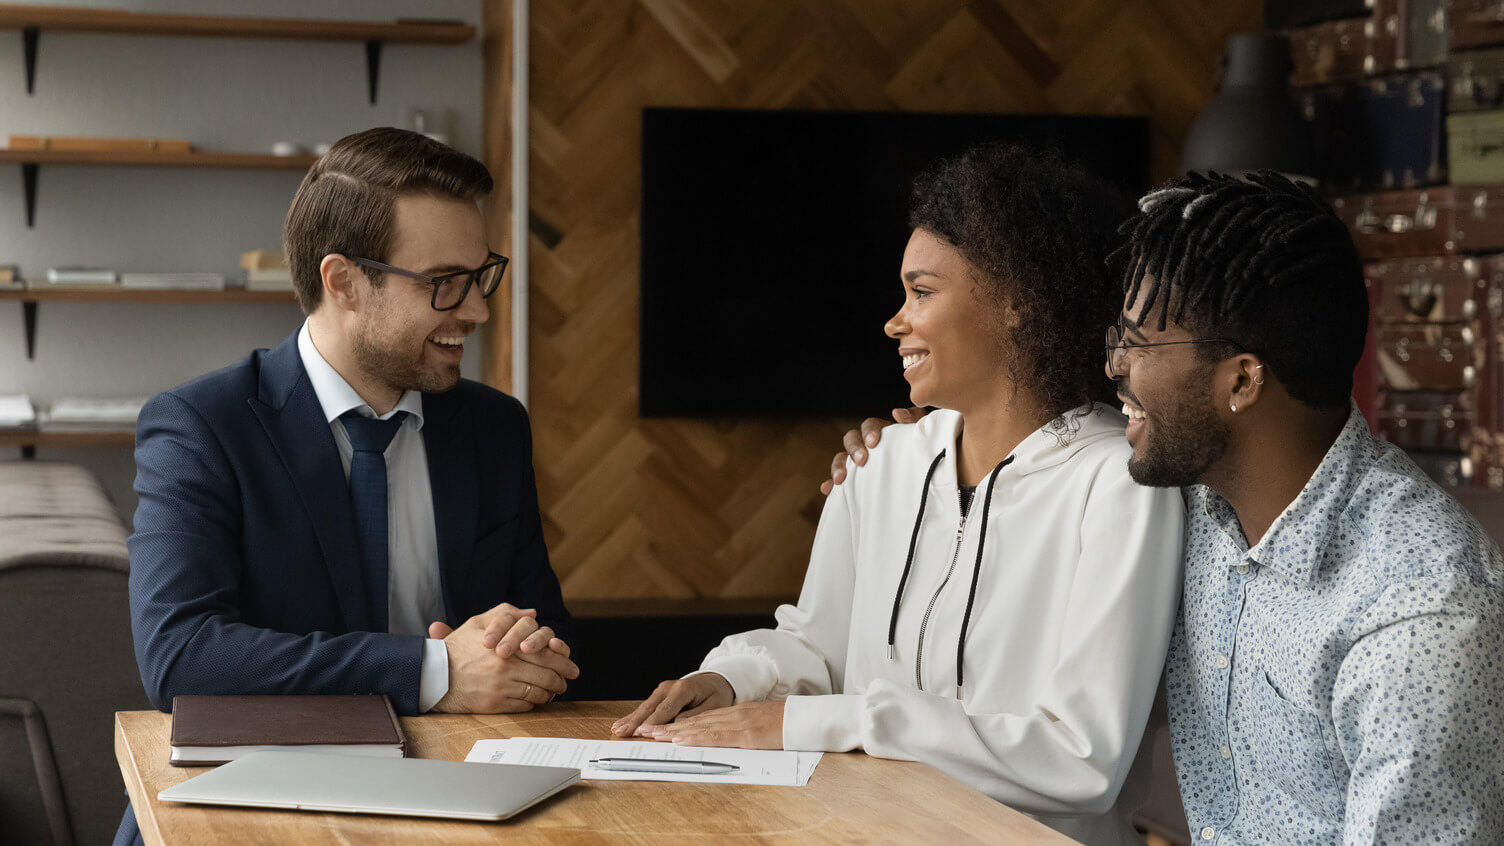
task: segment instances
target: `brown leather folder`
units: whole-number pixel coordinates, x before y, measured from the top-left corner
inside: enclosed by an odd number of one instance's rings
[[[406,749],[406,736],[386,695],[319,695],[315,696],[176,696],[173,701],[170,764],[177,766],[208,766],[222,764],[249,752],[270,747],[288,747],[306,751],[319,750],[344,753],[403,757]]]

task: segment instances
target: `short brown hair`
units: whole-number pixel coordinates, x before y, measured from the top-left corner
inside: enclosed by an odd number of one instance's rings
[[[336,253],[385,263],[391,248],[395,199],[403,194],[426,193],[472,202],[489,194],[494,184],[487,168],[478,160],[416,132],[390,127],[369,129],[340,139],[311,167],[295,195],[284,223],[283,241],[299,306],[310,315],[322,300],[322,283],[319,267],[325,256]],[[367,272],[375,285],[382,281],[376,273]]]

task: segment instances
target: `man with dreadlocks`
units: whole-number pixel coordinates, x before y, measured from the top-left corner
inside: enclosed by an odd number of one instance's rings
[[[1351,399],[1351,376],[1364,347],[1368,309],[1359,260],[1347,230],[1313,189],[1267,172],[1246,180],[1191,175],[1145,197],[1125,228],[1130,267],[1123,318],[1108,336],[1108,367],[1129,415],[1130,472],[1142,485],[1186,487],[1189,527],[1182,608],[1167,662],[1172,744],[1187,817],[1201,840],[1231,843],[1504,843],[1504,636],[1504,569],[1498,548],[1458,503],[1432,483],[1402,451],[1373,437]]]
[[[1269,172],[1244,179],[1191,175],[1141,199],[1139,212],[1124,225],[1128,266],[1124,313],[1107,337],[1107,365],[1129,417],[1130,472],[1141,485],[1182,486],[1189,511],[1184,593],[1167,663],[1171,737],[1182,798],[1194,837],[1208,843],[1504,843],[1504,561],[1478,523],[1398,449],[1374,438],[1351,399],[1351,375],[1363,349],[1368,309],[1358,257],[1346,229],[1314,190]],[[875,427],[865,425],[866,444],[848,437],[849,451],[876,444]]]

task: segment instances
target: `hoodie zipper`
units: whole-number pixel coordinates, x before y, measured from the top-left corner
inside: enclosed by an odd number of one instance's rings
[[[931,597],[921,621],[916,652],[915,673],[916,689],[924,691],[922,680],[922,669],[924,642],[927,625],[939,596],[954,573],[958,559],[968,515],[966,508],[962,507],[962,516],[956,532],[955,546],[949,568],[944,578]],[[957,487],[958,505],[961,505],[962,493]]]

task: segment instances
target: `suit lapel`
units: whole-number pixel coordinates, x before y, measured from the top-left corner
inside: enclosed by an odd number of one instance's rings
[[[262,357],[260,396],[248,401],[289,475],[309,517],[331,579],[347,631],[369,630],[370,624],[349,490],[333,435],[302,363],[295,335]]]
[[[467,560],[475,541],[476,523],[476,505],[479,494],[475,463],[474,429],[468,412],[460,406],[452,394],[423,394],[424,412],[423,436],[431,485],[443,597],[447,621],[451,626],[460,624],[455,603],[456,592],[462,588]]]

